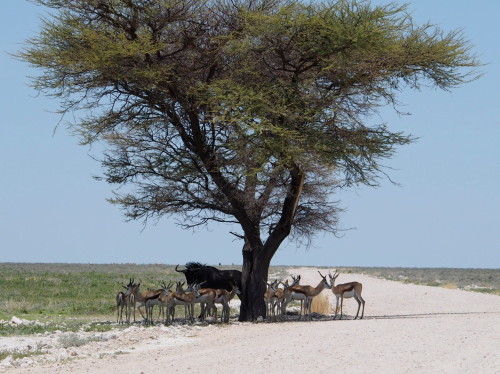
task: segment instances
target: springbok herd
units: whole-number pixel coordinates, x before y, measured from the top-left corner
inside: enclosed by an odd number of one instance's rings
[[[131,317],[136,322],[136,306],[146,324],[152,324],[161,320],[168,325],[174,321],[175,307],[182,304],[185,308],[184,321],[194,323],[194,304],[200,304],[201,313],[199,319],[204,322],[207,316],[213,316],[217,322],[217,304],[222,304],[221,322],[229,322],[230,311],[229,302],[235,295],[240,293],[238,286],[233,285],[231,290],[223,289],[201,288],[205,282],[189,284],[184,290],[185,282],[177,282],[174,292],[172,281],[168,285],[163,282],[158,290],[141,291],[140,283],[135,283],[133,278],[125,287],[125,292],[118,292],[116,299],[117,323],[130,323]],[[325,289],[331,289],[336,298],[335,319],[337,315],[340,299],[340,319],[342,319],[342,307],[344,298],[354,298],[359,305],[354,320],[358,317],[361,305],[363,305],[360,319],[363,318],[365,302],[361,295],[362,289],[362,284],[358,282],[351,282],[335,286],[335,281],[339,275],[339,272],[328,273],[329,280],[318,271],[322,278],[316,287],[308,285],[300,285],[301,275],[293,276],[291,285],[287,279],[284,283],[277,280],[270,282],[265,282],[267,287],[263,296],[266,306],[267,318],[272,321],[284,321],[288,304],[292,301],[300,301],[299,319],[311,319],[311,310],[312,300]],[[153,317],[153,309],[156,304],[159,309],[157,321]],[[122,317],[125,308],[125,319]]]

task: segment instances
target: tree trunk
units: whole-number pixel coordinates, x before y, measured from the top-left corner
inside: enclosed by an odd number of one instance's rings
[[[266,290],[265,281],[267,281],[268,273],[270,262],[267,258],[268,256],[263,255],[262,250],[253,248],[247,242],[243,248],[242,284],[243,288],[241,295],[241,303],[239,321],[254,321],[261,317],[266,319],[266,308],[263,296]]]
[[[259,225],[247,225],[245,231],[245,226],[242,224],[245,234],[245,243],[242,250],[243,254],[242,283],[243,290],[241,294],[240,321],[256,321],[259,317],[266,318],[266,308],[264,300],[264,296],[270,263],[273,256],[285,238],[289,235],[299,200],[304,184],[305,176],[295,164],[290,171],[291,180],[290,183],[290,190],[283,202],[283,208],[281,216],[276,226],[272,231],[264,244],[260,241],[259,230],[254,229]]]

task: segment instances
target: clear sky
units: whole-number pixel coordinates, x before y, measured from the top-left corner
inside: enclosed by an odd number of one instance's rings
[[[417,142],[401,148],[392,160],[387,161],[390,176],[399,186],[384,181],[379,189],[361,188],[345,191],[335,197],[347,211],[341,215],[341,226],[346,229],[341,238],[320,234],[310,249],[283,244],[271,264],[282,265],[444,267],[500,268],[500,94],[500,34],[499,30],[500,0],[415,0],[409,2],[414,17],[419,24],[429,21],[448,31],[461,28],[482,62],[484,77],[450,92],[431,90],[404,92],[400,98],[411,116],[400,117],[388,108],[374,121],[386,121],[391,129],[404,130],[420,138]],[[236,228],[212,224],[208,229],[195,232],[181,230],[172,218],[165,218],[156,223],[126,222],[119,208],[106,202],[113,187],[91,178],[100,173],[100,165],[90,157],[99,154],[97,149],[79,146],[62,126],[53,133],[60,116],[51,112],[58,108],[58,101],[38,95],[29,85],[27,76],[37,74],[26,65],[7,55],[20,49],[23,41],[36,33],[43,10],[26,0],[3,1],[0,16],[0,110],[0,262],[155,263],[177,264],[193,260],[211,264],[242,264],[241,243],[228,233]]]

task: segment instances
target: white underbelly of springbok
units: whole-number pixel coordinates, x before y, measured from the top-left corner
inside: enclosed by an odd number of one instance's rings
[[[306,296],[304,294],[300,293],[292,293],[292,300],[306,300]]]
[[[354,296],[355,292],[356,291],[353,290],[346,292],[343,294],[344,298],[352,298]]]

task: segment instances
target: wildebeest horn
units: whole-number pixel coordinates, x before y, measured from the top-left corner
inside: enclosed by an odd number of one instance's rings
[[[175,271],[184,273],[188,270],[186,269],[182,270],[178,270],[178,266],[179,266],[178,264],[175,268]]]

